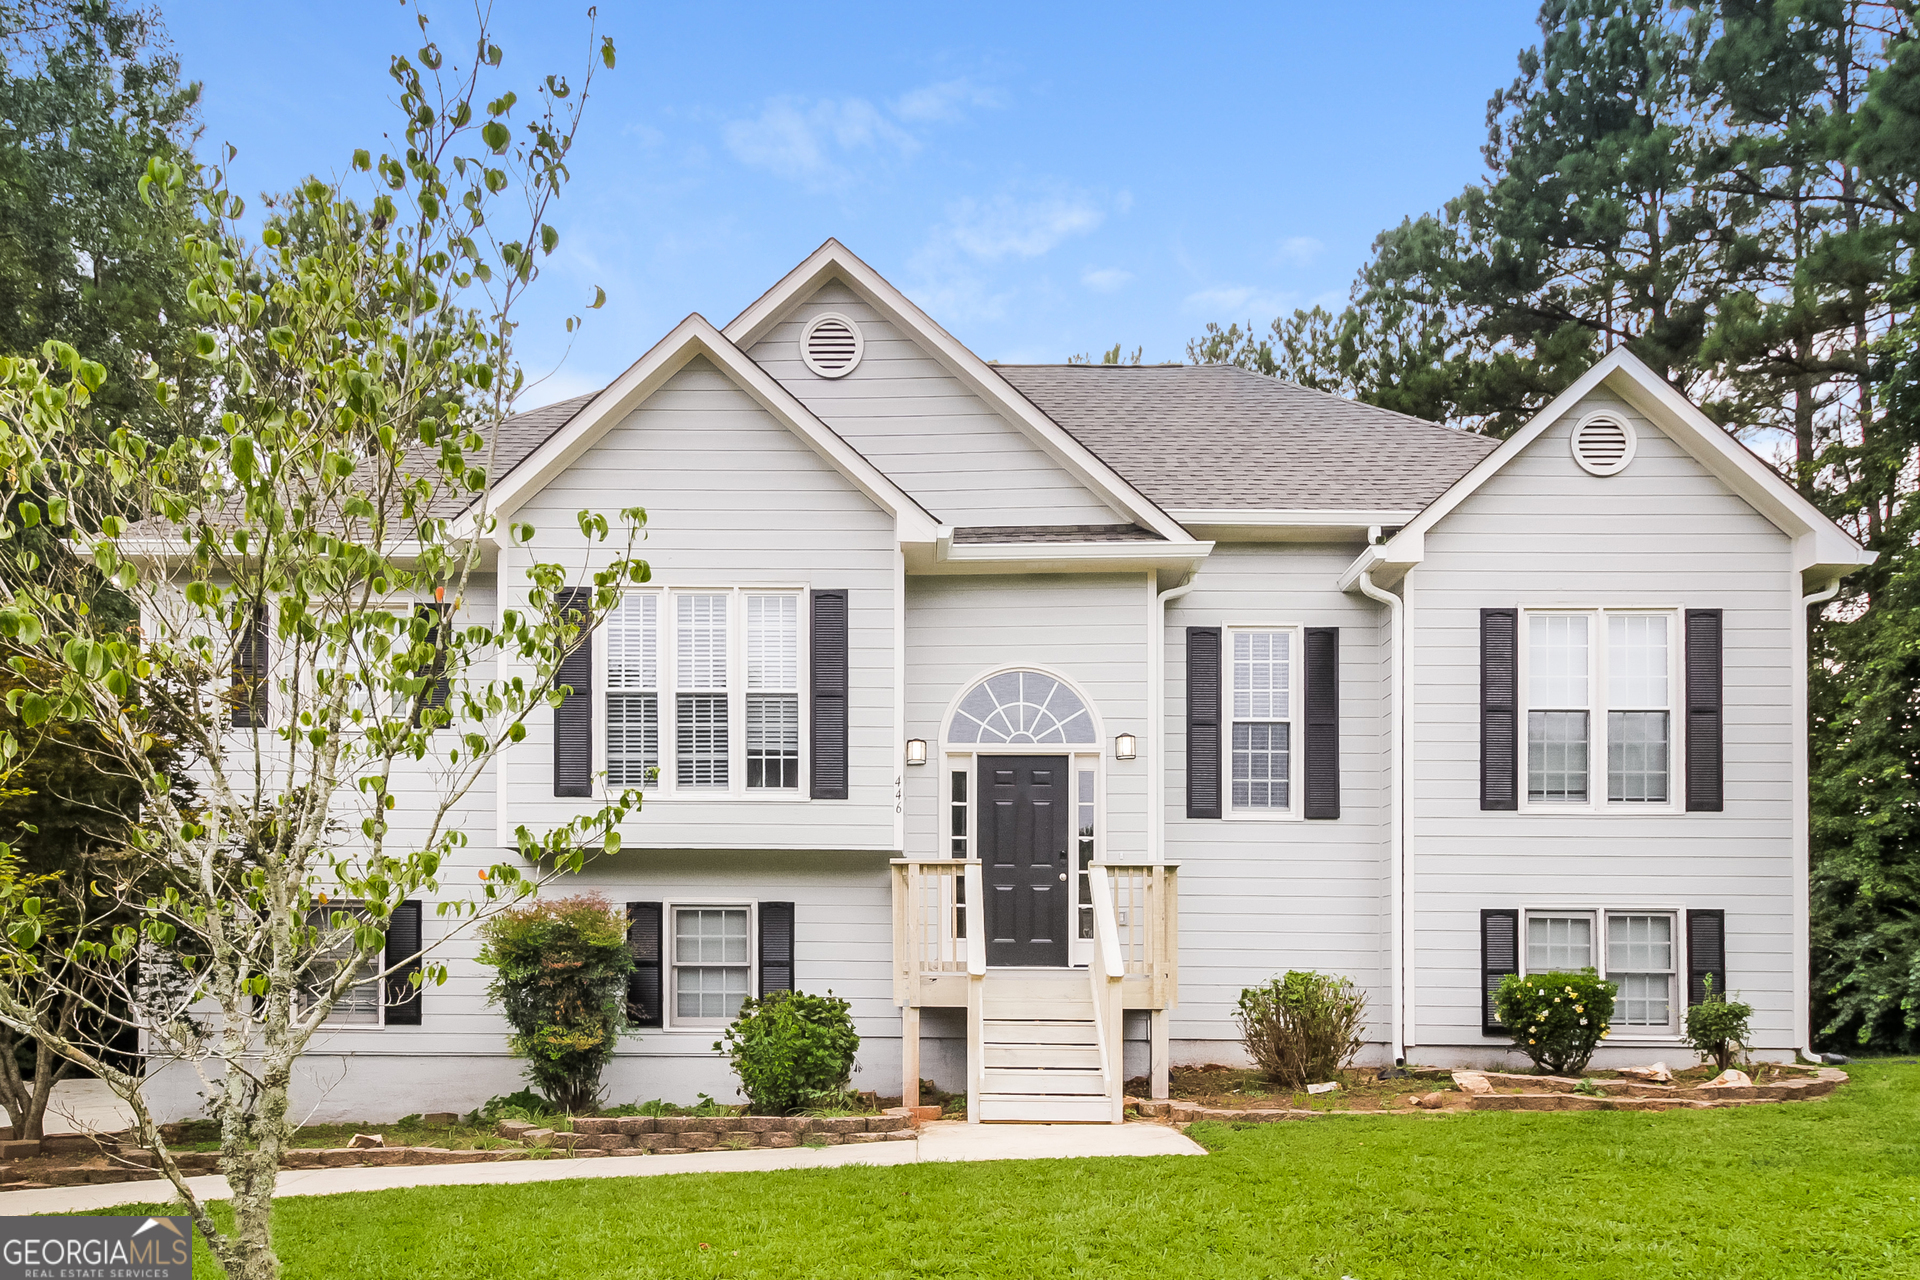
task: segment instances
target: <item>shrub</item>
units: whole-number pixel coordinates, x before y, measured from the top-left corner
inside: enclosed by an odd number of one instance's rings
[[[1617,988],[1589,968],[1576,973],[1558,972],[1506,977],[1495,994],[1495,1006],[1502,1023],[1512,1030],[1515,1048],[1527,1054],[1536,1066],[1560,1076],[1584,1071],[1598,1043],[1608,1036]]]
[[[542,902],[496,915],[481,928],[485,944],[479,959],[499,970],[487,993],[502,1009],[513,1031],[508,1043],[515,1054],[529,1059],[526,1077],[548,1099],[570,1113],[590,1113],[600,1099],[600,1073],[613,1054],[618,1035],[626,1028],[626,984],[632,965],[623,915],[598,894]]]
[[[1294,1089],[1330,1079],[1350,1062],[1362,1045],[1359,1033],[1365,1013],[1366,999],[1350,980],[1314,972],[1289,971],[1285,976],[1242,991],[1237,1016],[1245,1049],[1268,1079]]]
[[[1712,977],[1708,974],[1703,1002],[1688,1009],[1686,1021],[1687,1042],[1704,1058],[1712,1058],[1719,1070],[1724,1071],[1731,1067],[1736,1053],[1742,1050],[1750,1037],[1749,1024],[1753,1011],[1750,1005],[1730,1000],[1712,990]]]
[[[811,1106],[839,1103],[849,1081],[859,1044],[846,999],[795,992],[776,992],[743,1002],[737,1018],[725,1031],[725,1048],[754,1114],[783,1115]]]

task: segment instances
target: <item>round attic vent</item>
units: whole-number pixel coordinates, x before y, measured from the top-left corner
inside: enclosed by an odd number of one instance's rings
[[[1609,413],[1596,413],[1582,420],[1575,427],[1571,436],[1571,450],[1576,461],[1586,471],[1597,476],[1611,476],[1624,470],[1634,457],[1637,438],[1626,420]]]
[[[801,339],[802,360],[813,373],[826,378],[839,378],[851,372],[861,359],[864,344],[860,330],[850,318],[836,313],[825,313],[814,318],[804,328]]]

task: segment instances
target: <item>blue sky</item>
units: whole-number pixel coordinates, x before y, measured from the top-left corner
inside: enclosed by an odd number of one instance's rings
[[[1435,207],[1479,174],[1485,102],[1535,35],[1536,0],[1232,6],[999,5],[643,6],[602,3],[599,27],[616,38],[620,65],[597,80],[570,187],[555,219],[564,239],[521,319],[528,375],[552,374],[525,405],[601,386],[691,310],[723,324],[829,236],[837,236],[982,356],[1003,361],[1055,361],[1120,342],[1151,360],[1176,359],[1207,320],[1266,322],[1297,305],[1340,302],[1375,233],[1406,215]],[[324,6],[175,0],[163,10],[187,76],[203,81],[206,142],[236,144],[235,182],[243,192],[285,188],[309,172],[332,173],[394,123],[385,59],[419,44],[409,14],[392,0],[333,0]],[[495,11],[508,70],[522,85],[549,71],[576,72],[587,56],[585,6],[499,0]],[[443,45],[463,45],[472,10],[429,3]],[[561,325],[598,284],[610,298],[570,345]]]

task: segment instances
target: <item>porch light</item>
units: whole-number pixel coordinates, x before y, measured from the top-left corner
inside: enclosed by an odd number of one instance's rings
[[[925,740],[919,739],[909,739],[905,745],[905,763],[911,766],[924,765],[927,761],[927,744]]]
[[[1118,760],[1133,760],[1136,756],[1137,745],[1135,735],[1128,733],[1122,733],[1115,738],[1115,755]]]

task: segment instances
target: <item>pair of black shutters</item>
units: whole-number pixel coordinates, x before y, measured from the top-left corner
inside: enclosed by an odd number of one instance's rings
[[[1485,909],[1480,912],[1483,1033],[1489,1035],[1508,1035],[1510,1030],[1499,1023],[1495,1008],[1495,994],[1505,977],[1519,973],[1520,929],[1521,912],[1516,909]],[[1690,1007],[1704,1002],[1709,977],[1714,990],[1724,996],[1728,991],[1725,963],[1725,913],[1723,909],[1699,909],[1686,911],[1687,963],[1687,1002]]]
[[[628,903],[628,943],[634,962],[628,989],[629,1020],[634,1026],[659,1028],[664,1025],[666,925],[664,904],[657,902]],[[794,904],[790,902],[760,902],[757,910],[759,926],[757,995],[764,996],[774,991],[792,991],[794,982]]]
[[[1223,702],[1225,680],[1222,627],[1188,627],[1187,632],[1187,816],[1191,818],[1220,818],[1223,814]],[[1303,653],[1304,723],[1300,749],[1304,751],[1303,815],[1309,819],[1337,819],[1340,815],[1339,629],[1335,628],[1305,628]]]
[[[1723,613],[1718,609],[1688,609],[1684,618],[1684,671],[1685,701],[1683,757],[1686,765],[1686,809],[1690,812],[1720,812],[1724,806],[1724,750]],[[1480,809],[1484,810],[1518,810],[1520,762],[1523,746],[1518,687],[1519,609],[1495,608],[1480,611],[1481,694]]]
[[[231,722],[235,728],[266,728],[269,708],[268,688],[270,637],[267,611],[263,605],[253,605],[247,624],[236,635],[232,673]],[[414,708],[413,717],[416,726],[423,710],[444,708],[449,696],[449,683],[445,673],[445,638],[450,606],[444,603],[428,603],[415,606],[416,614],[429,620],[429,641],[436,650],[432,683],[423,691]]]
[[[813,799],[844,799],[848,797],[849,618],[848,591],[837,589],[810,592],[810,704],[809,708],[810,794]],[[553,685],[571,689],[555,713],[553,744],[553,794],[557,797],[588,797],[592,796],[594,635],[587,631],[557,669]],[[561,605],[568,615],[583,624],[591,609],[592,590],[583,588],[562,592]]]

